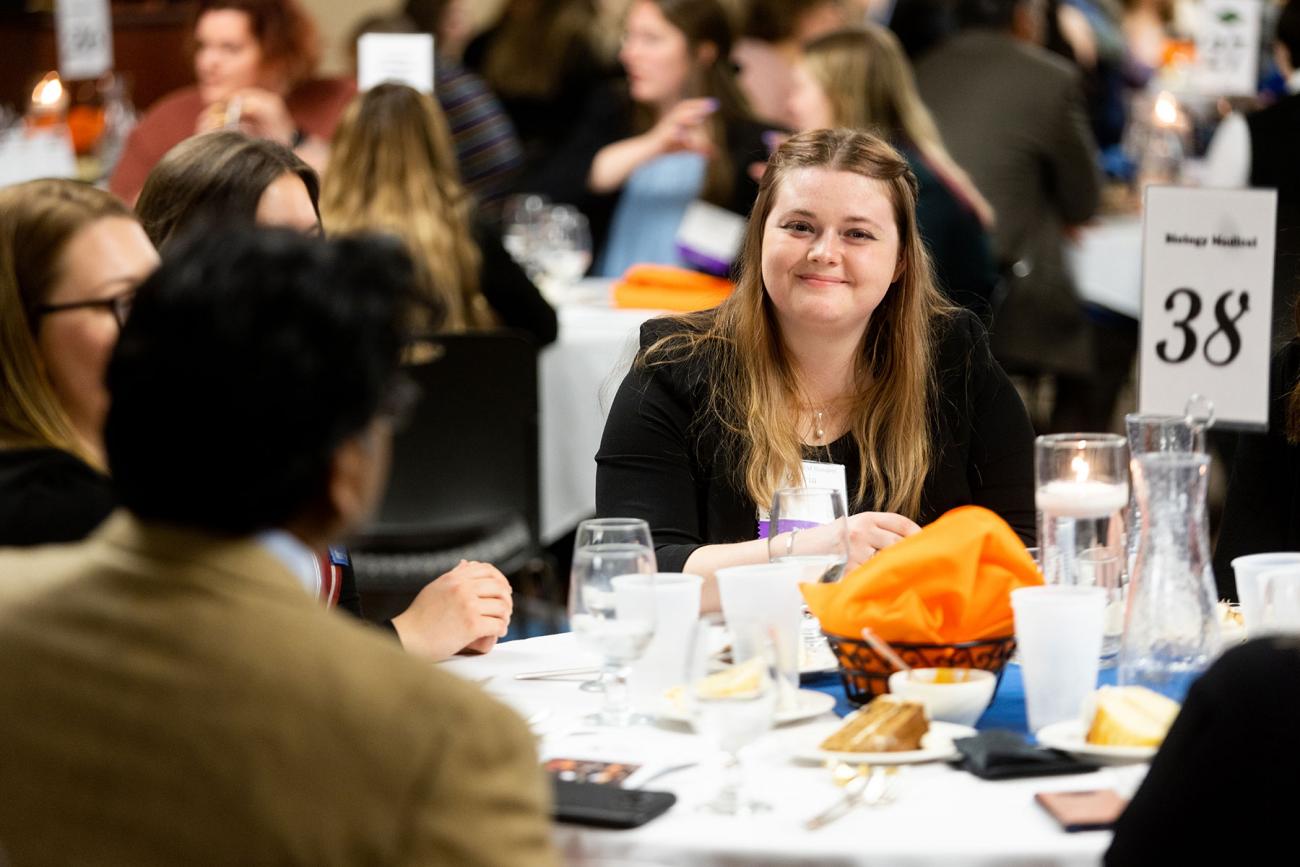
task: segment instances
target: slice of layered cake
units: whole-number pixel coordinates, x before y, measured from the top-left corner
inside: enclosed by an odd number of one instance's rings
[[[1159,746],[1180,710],[1178,703],[1158,693],[1140,686],[1113,687],[1104,685],[1096,694],[1096,710],[1086,738],[1087,743],[1116,746]]]
[[[888,752],[920,750],[921,738],[930,730],[922,704],[897,698],[885,693],[848,719],[844,725],[821,743],[820,749],[837,752]]]

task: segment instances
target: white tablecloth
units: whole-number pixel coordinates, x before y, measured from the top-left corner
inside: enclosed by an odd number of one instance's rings
[[[613,309],[608,302],[609,281],[591,280],[554,298],[560,323],[557,341],[543,350],[540,357],[541,423],[541,536],[548,543],[565,534],[595,510],[595,455],[600,441],[608,406],[636,351],[639,326],[658,311]]]
[[[443,666],[468,679],[487,680],[483,688],[525,715],[542,736],[539,748],[544,758],[565,757],[635,761],[662,766],[698,759],[701,764],[654,780],[648,788],[674,791],[680,800],[667,814],[634,831],[605,831],[566,825],[556,826],[556,840],[571,864],[597,864],[623,860],[672,865],[1080,865],[1096,865],[1110,840],[1109,832],[1066,833],[1032,800],[1035,792],[1115,788],[1127,796],[1138,784],[1146,766],[1107,769],[1087,775],[989,783],[939,764],[909,766],[901,772],[898,799],[887,807],[861,808],[819,832],[806,832],[801,823],[840,797],[826,769],[794,762],[789,753],[810,739],[810,729],[832,718],[779,728],[751,746],[746,760],[749,787],[775,807],[771,813],[756,817],[721,817],[699,812],[694,807],[713,796],[720,780],[715,754],[702,739],[675,725],[642,726],[624,731],[594,728],[581,723],[581,715],[597,708],[601,697],[577,689],[582,677],[564,681],[516,681],[515,673],[570,667],[595,661],[579,649],[570,633],[506,643],[485,657],[454,659]]]
[[[1095,304],[1136,319],[1140,316],[1141,289],[1142,225],[1139,216],[1105,217],[1080,229],[1077,239],[1066,243],[1066,258],[1082,300]]]

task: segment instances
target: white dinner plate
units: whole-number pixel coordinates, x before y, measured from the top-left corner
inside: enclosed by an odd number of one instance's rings
[[[953,743],[955,739],[974,736],[978,733],[971,727],[939,721],[930,721],[930,730],[922,737],[920,750],[883,752],[840,752],[821,749],[818,745],[847,721],[847,717],[835,723],[799,731],[800,738],[792,750],[792,757],[798,761],[822,764],[835,761],[857,764],[908,764],[950,760],[957,757],[958,752]]]
[[[1088,743],[1085,739],[1086,729],[1083,723],[1077,720],[1067,720],[1046,726],[1037,733],[1036,738],[1040,745],[1064,751],[1076,757],[1104,764],[1125,764],[1150,761],[1157,751],[1157,747],[1100,745]]]
[[[834,708],[836,699],[831,695],[813,690],[798,690],[796,707],[779,710],[775,716],[775,724],[781,725],[808,720],[821,715]],[[678,702],[665,698],[657,715],[659,719],[670,722],[690,724],[690,716],[684,707]]]

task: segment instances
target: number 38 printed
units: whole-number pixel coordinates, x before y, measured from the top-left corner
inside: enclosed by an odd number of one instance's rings
[[[1179,298],[1186,298],[1186,308],[1182,318],[1173,320],[1172,326],[1180,331],[1181,345],[1175,353],[1171,344],[1176,341],[1160,340],[1156,345],[1156,353],[1161,360],[1171,364],[1180,364],[1192,358],[1199,348],[1206,361],[1215,366],[1226,366],[1236,359],[1241,349],[1241,336],[1236,324],[1249,310],[1249,292],[1229,290],[1220,294],[1214,305],[1214,318],[1217,326],[1202,342],[1194,324],[1204,305],[1200,294],[1195,289],[1180,287],[1170,292],[1163,305],[1166,311],[1172,311],[1179,306]],[[1228,313],[1234,297],[1238,296],[1236,314]]]

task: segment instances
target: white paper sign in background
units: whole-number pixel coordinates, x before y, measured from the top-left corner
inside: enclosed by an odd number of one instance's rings
[[[1262,0],[1202,0],[1197,18],[1195,86],[1199,92],[1212,95],[1256,95],[1258,77],[1257,55],[1260,42]]]
[[[1143,294],[1140,355],[1139,410],[1143,413],[1182,416],[1187,399],[1195,392],[1213,401],[1217,422],[1254,427],[1268,424],[1269,378],[1276,205],[1276,191],[1152,187],[1146,189],[1143,232]]]
[[[359,90],[366,91],[381,83],[389,82],[407,85],[426,94],[432,94],[434,85],[434,40],[431,34],[365,34],[358,39],[358,62],[357,82]]]
[[[40,178],[52,177],[71,178],[76,176],[76,161],[70,136],[67,127],[62,125],[29,131],[20,123],[15,127],[0,132],[0,187]]]
[[[56,7],[56,25],[60,76],[66,80],[90,79],[99,77],[113,68],[113,43],[109,0],[58,0]]]

